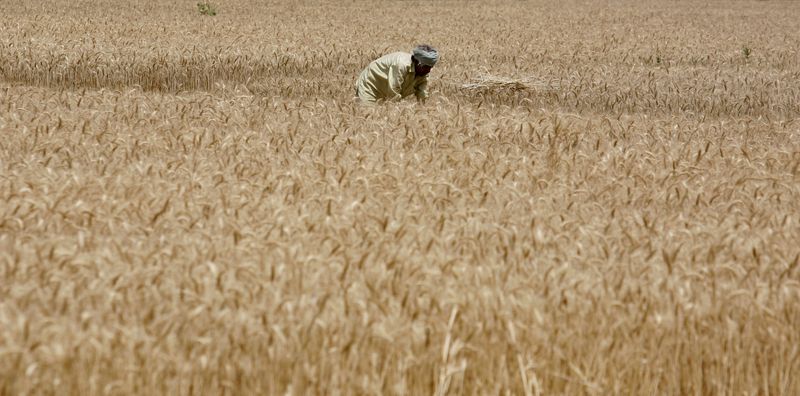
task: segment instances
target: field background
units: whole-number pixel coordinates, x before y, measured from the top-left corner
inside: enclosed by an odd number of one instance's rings
[[[0,307],[0,394],[484,394],[547,395],[668,394],[791,395],[800,393],[800,6],[791,1],[488,1],[228,1],[216,3],[217,16],[201,16],[194,1],[0,1]],[[386,52],[410,49],[423,41],[440,48],[441,60],[431,75],[431,99],[422,106],[410,101],[366,107],[352,101],[355,77],[368,62]]]

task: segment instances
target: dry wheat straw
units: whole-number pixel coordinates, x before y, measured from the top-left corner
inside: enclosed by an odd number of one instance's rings
[[[494,2],[483,5],[453,1],[431,3],[426,13],[410,20],[405,6],[390,2],[224,2],[213,19],[180,2],[104,2],[81,8],[62,0],[0,4],[0,166],[0,394],[791,394],[800,393],[800,253],[798,249],[800,150],[797,6],[783,4],[605,3]],[[354,76],[370,59],[424,40],[442,48],[442,61],[432,74],[432,99],[422,107],[410,102],[364,108],[351,101]]]

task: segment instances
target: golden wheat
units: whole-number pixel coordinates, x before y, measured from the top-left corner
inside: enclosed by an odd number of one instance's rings
[[[47,2],[0,4],[0,177],[0,394],[770,394],[800,394],[800,121],[799,7],[792,3],[613,2],[600,4],[499,1],[483,4],[461,1],[427,3],[234,0],[216,5],[217,17],[201,16],[192,2]],[[351,98],[355,76],[372,58],[425,41],[442,50],[442,60],[432,73],[432,98],[424,105],[407,102],[361,107]]]

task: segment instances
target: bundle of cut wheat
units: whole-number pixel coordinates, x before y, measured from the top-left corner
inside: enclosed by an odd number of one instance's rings
[[[547,91],[558,90],[561,86],[561,81],[557,80],[548,80],[533,76],[517,78],[498,76],[485,73],[477,76],[469,83],[463,84],[460,88],[468,90],[502,90],[517,91],[524,90]]]

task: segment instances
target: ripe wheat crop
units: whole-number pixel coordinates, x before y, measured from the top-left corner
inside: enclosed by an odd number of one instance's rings
[[[0,249],[0,394],[402,394],[417,395],[800,394],[800,39],[800,6],[790,2],[637,2],[455,1],[433,2],[235,1],[214,3],[215,16],[201,15],[195,2],[157,0],[149,2],[47,0],[35,2],[0,2]],[[362,106],[352,100],[355,77],[368,62],[386,52],[409,49],[421,41],[439,47],[443,57],[431,74],[431,100]]]

